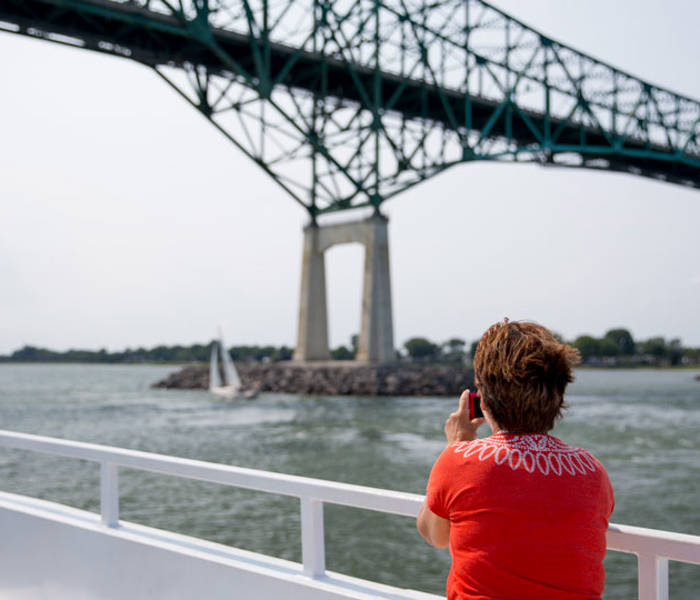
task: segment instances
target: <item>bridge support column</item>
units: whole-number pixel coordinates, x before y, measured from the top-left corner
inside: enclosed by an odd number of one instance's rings
[[[302,275],[299,316],[297,346],[294,353],[294,360],[301,361],[330,360],[327,326],[327,314],[324,249],[319,249],[320,227],[313,223],[304,228],[304,241],[302,263]]]
[[[344,243],[360,243],[365,246],[364,277],[361,323],[356,360],[360,362],[373,364],[392,362],[395,358],[393,343],[393,328],[388,241],[388,218],[378,214],[361,221],[321,226],[312,224],[304,228],[304,244],[297,346],[294,355],[295,361],[311,361],[328,360],[330,356],[328,342],[324,252],[333,245]]]
[[[388,236],[388,219],[380,214],[364,221],[366,238],[365,245],[364,278],[361,325],[356,360],[361,362],[382,363],[395,361],[395,353],[393,341],[393,323],[391,297]]]

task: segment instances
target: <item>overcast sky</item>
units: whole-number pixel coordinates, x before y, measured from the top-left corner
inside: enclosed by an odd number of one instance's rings
[[[258,343],[295,344],[304,211],[151,71],[128,61],[0,32],[0,310],[0,354],[30,344],[53,348],[119,348],[208,341],[221,323],[229,344]],[[585,332],[597,335],[614,326],[627,326],[635,337],[681,337],[686,345],[700,345],[700,192],[626,175],[522,166],[472,163],[460,166],[389,201],[384,210],[389,217],[396,345],[417,334],[439,341],[455,336],[475,340],[489,324],[503,317],[535,319],[571,338]],[[498,0],[495,4],[543,32],[660,85],[700,99],[700,4],[692,1]],[[344,344],[359,327],[362,247],[351,245],[332,248],[326,255],[331,345]]]

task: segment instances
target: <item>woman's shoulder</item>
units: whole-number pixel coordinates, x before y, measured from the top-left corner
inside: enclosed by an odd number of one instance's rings
[[[585,475],[605,471],[601,463],[586,449],[569,445],[558,438],[547,434],[514,434],[506,432],[500,432],[493,435],[468,442],[457,442],[446,448],[446,452],[464,461],[491,464],[508,467],[513,470],[546,475]]]

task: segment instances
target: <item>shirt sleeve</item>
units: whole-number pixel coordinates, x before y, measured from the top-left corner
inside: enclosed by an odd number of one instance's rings
[[[448,446],[441,454],[433,465],[427,485],[426,496],[426,505],[434,514],[444,519],[449,519],[451,500],[453,496],[452,486],[454,482],[454,447]]]
[[[587,451],[586,452],[588,456],[597,466],[599,470],[601,479],[601,493],[602,497],[601,502],[601,512],[609,519],[613,512],[615,507],[615,502],[614,491],[607,471],[601,461]]]
[[[609,509],[608,514],[608,520],[613,513],[615,506],[615,502],[614,491],[608,475],[606,471],[604,470],[606,482],[607,492],[607,496]]]

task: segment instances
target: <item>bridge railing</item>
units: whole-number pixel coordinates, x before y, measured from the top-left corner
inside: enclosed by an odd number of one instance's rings
[[[100,463],[100,510],[102,523],[107,527],[119,528],[119,500],[118,469],[122,467],[264,492],[296,497],[300,502],[302,559],[304,575],[314,579],[325,574],[325,555],[323,505],[327,503],[416,518],[424,497],[419,495],[225,465],[94,444],[0,430],[0,447],[32,451]],[[607,539],[607,549],[638,555],[638,600],[668,600],[668,564],[670,560],[700,565],[700,536],[683,534],[610,523]]]

